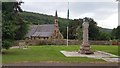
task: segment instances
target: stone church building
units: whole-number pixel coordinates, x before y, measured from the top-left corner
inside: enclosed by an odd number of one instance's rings
[[[57,11],[55,12],[55,16],[54,23],[53,24],[49,24],[37,25],[30,25],[28,32],[26,36],[26,39],[32,39],[30,40],[39,39],[62,39],[63,37],[61,33],[60,32],[58,24],[58,18]]]

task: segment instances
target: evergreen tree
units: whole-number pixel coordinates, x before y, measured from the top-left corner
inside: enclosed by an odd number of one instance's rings
[[[116,29],[116,38],[120,40],[120,27],[119,25]]]
[[[118,26],[118,27],[113,29],[112,31],[112,35],[113,39],[119,39],[120,41],[120,26]]]
[[[6,49],[9,49],[12,45],[16,39],[20,39],[18,40],[22,39],[22,37],[26,34],[24,33],[26,29],[27,32],[26,28],[28,27],[22,27],[28,24],[25,24],[25,23],[21,18],[19,15],[19,12],[22,12],[22,9],[20,7],[21,3],[22,3],[24,2],[19,2],[15,1],[17,2],[2,2],[2,41],[3,39],[2,43],[2,47]],[[23,34],[20,34],[21,33]]]

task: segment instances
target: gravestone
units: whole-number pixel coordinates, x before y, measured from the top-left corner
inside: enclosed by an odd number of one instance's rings
[[[88,35],[89,36],[88,32],[89,24],[88,20],[84,19],[83,20],[83,25],[82,23],[83,31],[83,41],[79,52],[77,53],[86,54],[93,54],[93,53],[90,49],[90,45],[88,39],[89,39]]]

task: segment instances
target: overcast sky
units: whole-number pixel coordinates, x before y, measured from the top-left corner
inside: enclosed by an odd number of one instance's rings
[[[98,26],[105,28],[116,28],[118,25],[118,3],[114,1],[116,0],[106,0],[98,2],[100,0],[90,0],[92,1],[88,0],[90,1],[86,0],[69,0],[69,5],[70,15],[70,19],[77,19],[86,17],[90,17],[94,19],[98,24]],[[24,1],[24,5],[23,3],[22,6],[21,6],[24,11],[36,12],[39,13],[51,15],[55,15],[55,11],[57,10],[58,12],[58,16],[64,18],[68,17],[67,16],[68,2],[68,0],[60,0],[56,1],[52,0],[43,1],[39,0],[21,0]],[[61,2],[58,2],[59,1]]]

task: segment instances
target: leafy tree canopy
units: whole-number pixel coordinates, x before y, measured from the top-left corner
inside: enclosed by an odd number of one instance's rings
[[[119,39],[120,41],[120,26],[118,26],[118,27],[113,29],[112,31],[112,35],[113,39]]]
[[[22,12],[22,8],[21,10],[20,6],[22,2],[16,2],[18,1],[14,2],[2,2],[2,41],[3,39],[2,44],[3,44],[2,47],[6,49],[9,49],[10,45],[11,47],[14,42],[14,40],[18,40],[23,39],[25,35],[27,32],[27,26],[26,22],[23,21],[19,15],[19,12]]]

